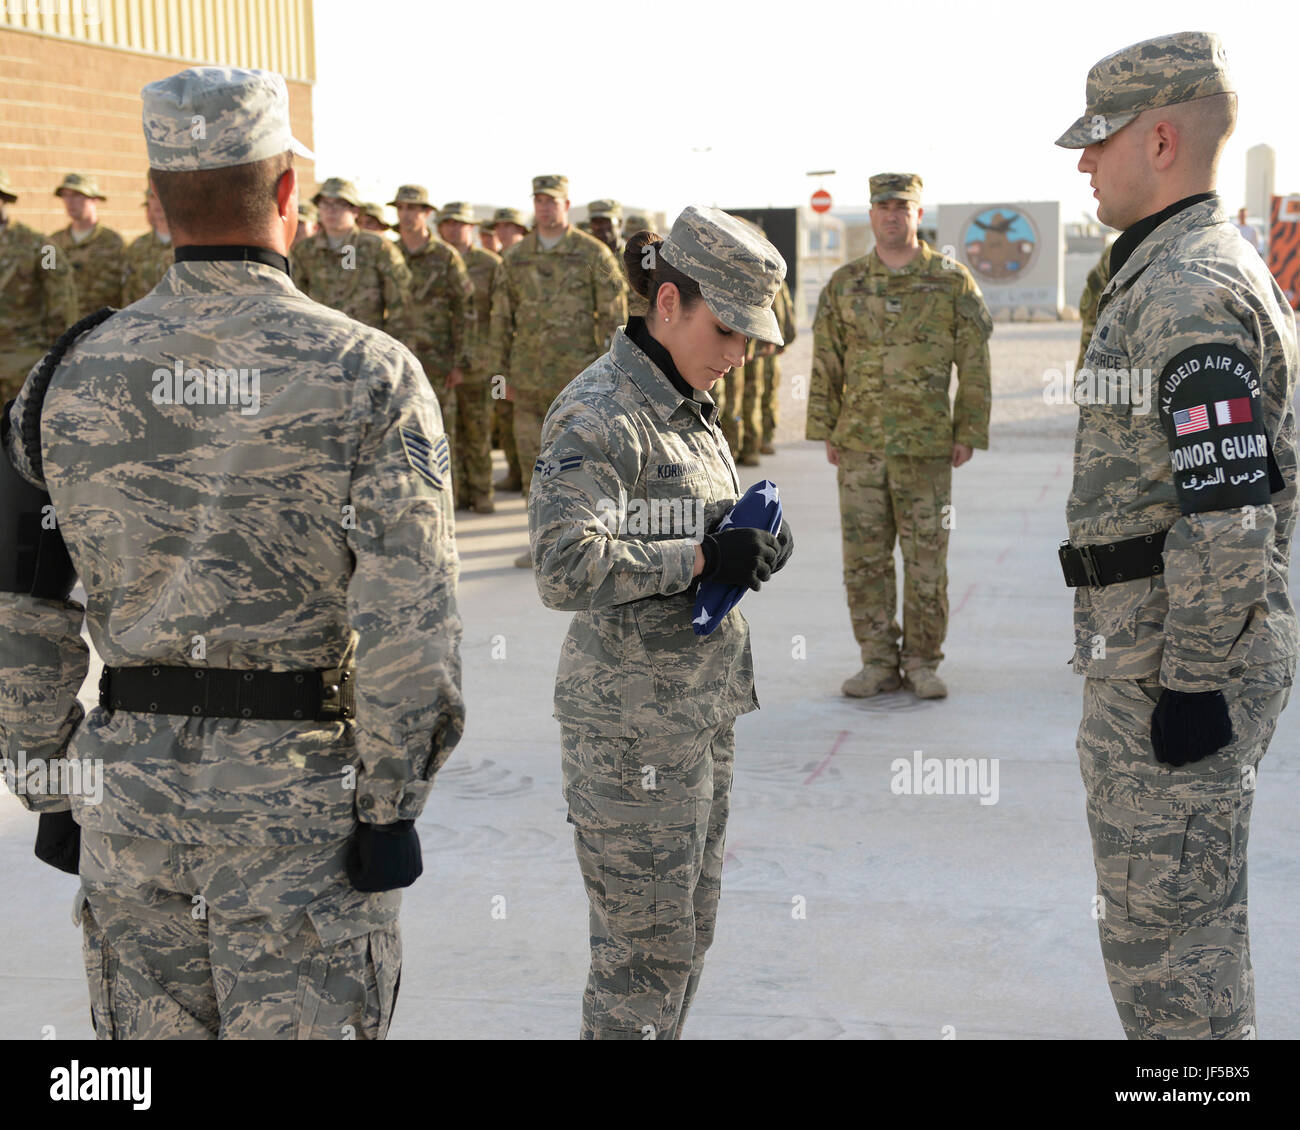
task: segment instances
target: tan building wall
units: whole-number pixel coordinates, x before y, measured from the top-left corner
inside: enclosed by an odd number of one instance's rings
[[[100,220],[128,237],[147,230],[142,202],[147,170],[139,92],[144,85],[199,62],[280,69],[288,82],[294,135],[310,148],[313,144],[311,85],[315,71],[311,40],[311,0],[119,0],[97,4],[81,0],[0,0],[0,167],[8,170],[20,199],[12,210],[17,219],[45,233],[67,225],[66,214],[52,192],[67,171],[94,173],[108,199],[100,208]],[[315,185],[314,163],[298,159],[300,178],[305,186]]]

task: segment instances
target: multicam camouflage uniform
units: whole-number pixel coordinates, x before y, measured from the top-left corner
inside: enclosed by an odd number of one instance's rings
[[[1079,300],[1081,327],[1080,348],[1075,370],[1084,368],[1084,360],[1096,322],[1101,295],[1110,279],[1110,246],[1102,252],[1097,264],[1091,269],[1085,281],[1085,285]]]
[[[33,229],[11,219],[0,230],[0,406],[16,396],[31,366],[37,362],[55,338],[77,319],[77,299],[72,270],[67,258]]]
[[[1297,649],[1297,624],[1288,591],[1290,544],[1296,517],[1296,439],[1293,406],[1298,361],[1293,311],[1259,257],[1241,240],[1216,196],[1179,201],[1112,247],[1113,276],[1103,295],[1084,365],[1116,385],[1081,403],[1068,522],[1072,545],[1098,545],[1166,530],[1161,571],[1154,576],[1075,590],[1075,670],[1087,677],[1078,746],[1098,878],[1100,938],[1110,989],[1129,1038],[1241,1038],[1255,1035],[1254,989],[1247,925],[1246,850],[1256,771],[1290,693]],[[1130,47],[1097,63],[1088,79],[1089,111],[1056,143],[1071,149],[1093,144],[1097,119],[1114,132],[1143,110],[1231,89],[1218,36],[1184,32]],[[1216,754],[1176,767],[1155,759],[1152,735],[1153,708],[1165,692],[1223,692],[1233,739]],[[1151,377],[1150,411],[1119,387],[1119,371]],[[1107,109],[1116,94],[1126,97],[1127,118]],[[1265,440],[1276,462],[1274,476],[1266,471]]]
[[[627,321],[623,281],[612,253],[603,243],[571,226],[553,249],[544,248],[535,229],[504,255],[505,284],[494,294],[491,325],[492,356],[499,359],[493,370],[506,376],[514,398],[514,429],[524,491],[527,492],[539,450],[543,420],[552,401],[573,378],[601,354],[614,331]]]
[[[797,337],[796,311],[787,283],[783,280],[781,288],[773,305],[785,342],[784,346],[777,346],[774,353],[758,357],[755,362],[757,382],[761,390],[759,394],[759,407],[761,415],[761,446],[768,447],[774,442],[778,420],[777,403],[777,389],[779,385],[780,373],[778,358]]]
[[[837,270],[821,294],[814,326],[814,353],[806,431],[807,439],[828,440],[841,451],[838,466],[845,580],[852,622],[864,665],[894,668],[935,667],[941,660],[948,615],[946,562],[953,444],[986,449],[991,398],[988,338],[993,326],[978,286],[964,266],[935,252],[922,240],[919,255],[897,272],[885,266],[875,251]],[[893,551],[897,539],[904,559],[904,633],[900,658]],[[954,362],[960,382],[950,413],[949,389]]]
[[[119,307],[123,305],[122,286],[126,265],[126,251],[123,239],[117,232],[99,222],[88,238],[78,244],[73,238],[71,225],[48,235],[48,241],[56,246],[72,267],[75,281],[78,306],[77,319],[106,306]]]
[[[294,283],[308,296],[359,321],[403,339],[409,325],[411,297],[411,277],[408,268],[393,243],[372,232],[364,232],[354,226],[337,249],[331,249],[324,228],[292,248],[291,257]]]
[[[172,242],[162,240],[152,231],[135,239],[127,249],[122,301],[124,305],[128,305],[143,297],[159,282],[174,261],[174,248]]]
[[[707,392],[687,399],[621,327],[610,350],[564,388],[546,416],[538,467],[528,501],[531,546],[539,592],[547,607],[576,611],[562,648],[555,693],[555,715],[561,724],[565,797],[590,906],[591,966],[583,1003],[582,1038],[679,1039],[714,935],[734,756],[734,718],[757,708],[748,625],[734,608],[711,635],[695,636],[693,572],[698,540],[721,520],[739,495],[738,477]],[[685,273],[729,290],[746,267],[732,245],[712,243],[707,258],[700,251],[721,212],[686,209],[669,238],[686,250],[672,263]],[[730,240],[747,240],[748,266],[764,272],[749,288],[770,298],[785,267],[774,250],[731,219]],[[635,530],[632,522],[655,502],[664,520]],[[730,308],[713,311],[733,326],[740,298]]]
[[[87,597],[85,623],[105,664],[286,671],[356,664],[356,720],[304,723],[95,709],[85,721],[75,696],[88,667],[80,605],[0,593],[0,738],[4,748],[95,761],[104,767],[102,803],[67,795],[22,798],[44,812],[71,809],[82,829],[81,886],[77,899],[94,1021],[99,1038],[384,1038],[394,1003],[401,959],[398,891],[362,894],[346,880],[343,855],[357,820],[379,825],[418,816],[462,726],[453,516],[439,411],[413,356],[385,336],[305,298],[280,268],[234,260],[178,262],[149,296],[78,339],[54,372],[41,417],[42,468],[27,458],[22,430],[30,378],[10,416],[8,455],[22,475],[48,490]],[[190,169],[189,110],[203,110],[214,151],[258,159],[288,134],[288,91],[279,76],[226,68],[195,68],[144,89],[151,167]],[[159,394],[178,359],[207,376],[199,403],[172,403]],[[220,403],[214,371],[246,370],[243,403]],[[249,117],[273,111],[280,129],[250,129]]]
[[[457,495],[472,506],[492,499],[491,428],[494,401],[491,379],[494,374],[490,341],[490,319],[493,296],[497,288],[504,285],[504,269],[501,257],[479,247],[472,247],[466,259],[466,269],[473,288],[468,334],[470,361],[463,384],[457,389],[457,443],[453,445],[454,467],[458,484]]]
[[[464,373],[469,366],[467,318],[471,313],[470,301],[472,288],[464,261],[455,249],[432,233],[423,247],[411,252],[400,239],[397,244],[410,281],[408,314],[405,331],[398,335],[417,357],[438,398],[454,458],[458,389],[446,389],[446,381],[453,368],[459,368]]]

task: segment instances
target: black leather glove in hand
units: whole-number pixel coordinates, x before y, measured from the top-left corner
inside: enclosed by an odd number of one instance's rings
[[[1201,760],[1217,752],[1231,742],[1233,737],[1227,704],[1221,691],[1192,693],[1164,689],[1152,715],[1152,741],[1157,762],[1178,767]]]
[[[787,522],[783,519],[778,533],[776,537],[778,545],[778,555],[772,567],[773,575],[785,566],[793,551],[793,535]]]
[[[377,892],[409,887],[422,873],[423,868],[420,842],[412,819],[384,825],[360,823],[349,842],[345,866],[349,879],[356,890],[364,892]]]
[[[41,861],[69,874],[78,874],[81,837],[80,828],[69,811],[40,814],[34,853]]]
[[[715,581],[726,584],[743,585],[757,591],[763,582],[770,578],[779,550],[777,539],[766,531],[742,527],[730,527],[718,533],[705,536],[701,545],[705,560],[700,581]]]

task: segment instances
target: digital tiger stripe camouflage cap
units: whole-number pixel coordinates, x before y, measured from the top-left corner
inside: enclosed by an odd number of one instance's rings
[[[1108,139],[1144,111],[1236,90],[1228,70],[1225,48],[1218,34],[1202,32],[1182,32],[1142,41],[1110,54],[1093,65],[1086,80],[1086,110],[1055,143],[1058,147],[1079,149]]]
[[[143,125],[150,168],[162,171],[192,171],[250,164],[291,151],[309,160],[314,154],[293,136],[290,125],[289,98],[284,78],[275,72],[231,67],[192,67],[142,88]]]
[[[786,262],[774,246],[748,225],[718,208],[689,206],[676,219],[668,237],[659,246],[659,253],[666,262],[699,284],[706,305],[722,324],[747,336],[780,345],[785,343],[771,306],[786,274]]]

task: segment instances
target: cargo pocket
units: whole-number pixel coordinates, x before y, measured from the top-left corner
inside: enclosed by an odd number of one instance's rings
[[[117,1029],[115,1013],[119,959],[96,920],[87,900],[83,896],[77,913],[83,932],[83,959],[89,988],[91,1023],[97,1040],[116,1040]]]
[[[341,939],[328,949],[323,949],[309,919],[303,930],[311,933],[307,952],[300,963],[295,1038],[302,1040],[376,1040],[385,1038],[391,1021],[401,960],[400,936],[396,924],[353,937]]]

